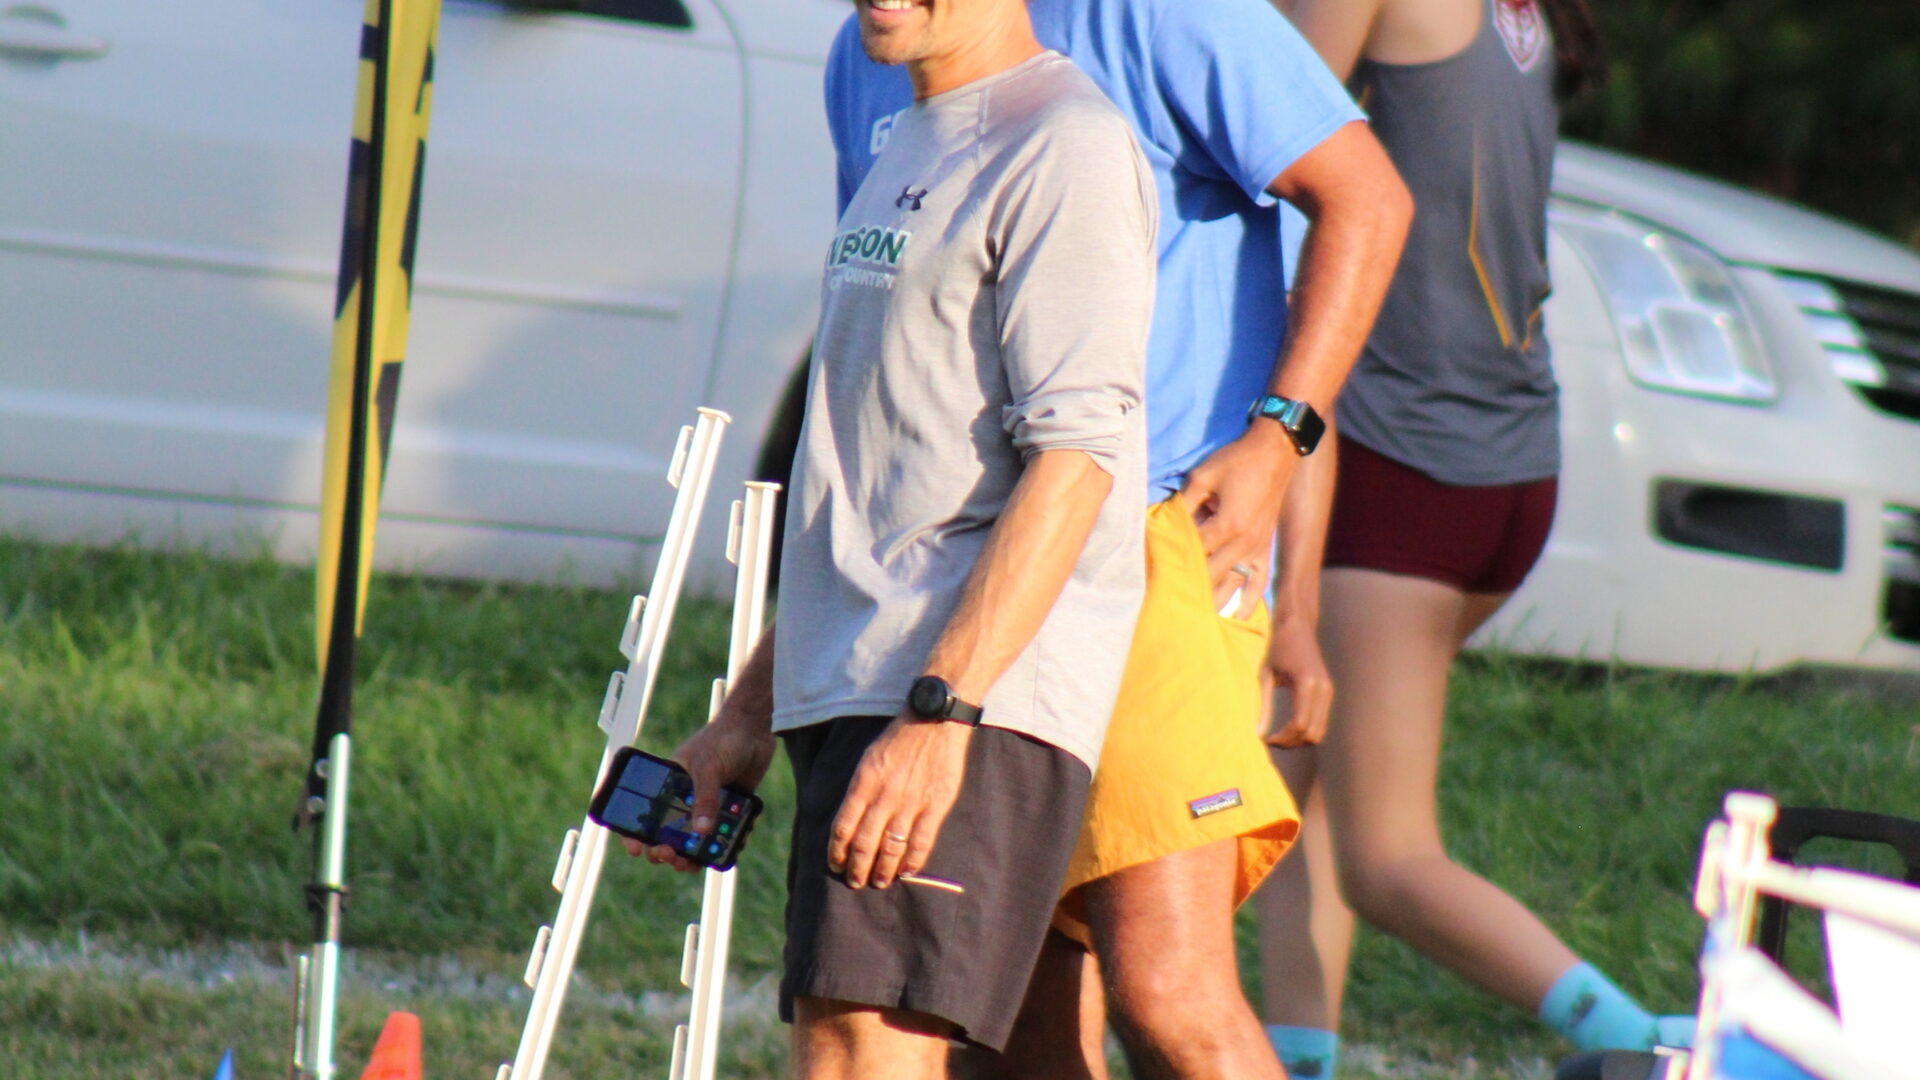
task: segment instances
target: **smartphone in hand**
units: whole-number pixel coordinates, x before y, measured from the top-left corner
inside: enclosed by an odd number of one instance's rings
[[[679,764],[629,746],[618,749],[604,780],[589,806],[589,817],[611,831],[649,845],[667,845],[695,864],[723,871],[732,868],[754,823],[763,808],[763,801],[753,794],[722,787],[714,828],[705,836],[695,831],[691,823],[692,779]]]

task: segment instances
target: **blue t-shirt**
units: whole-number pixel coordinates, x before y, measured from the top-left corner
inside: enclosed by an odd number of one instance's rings
[[[1150,497],[1159,499],[1179,490],[1189,469],[1244,432],[1249,404],[1265,390],[1278,356],[1286,321],[1279,212],[1266,187],[1301,155],[1362,114],[1319,57],[1267,0],[1029,0],[1030,15],[1040,44],[1067,54],[1119,107],[1139,137],[1159,193],[1158,284],[1148,352],[1146,392]],[[857,17],[851,17],[835,41],[826,72],[826,110],[839,161],[839,200],[843,210],[885,143],[894,115],[913,102],[906,69],[872,63],[860,48]]]

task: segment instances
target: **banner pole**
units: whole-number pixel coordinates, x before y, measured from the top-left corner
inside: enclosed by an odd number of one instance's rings
[[[333,1080],[342,921],[347,891],[345,876],[355,645],[365,605],[374,537],[406,342],[440,0],[365,0],[336,308],[322,485],[320,555],[316,565],[316,644],[320,683],[311,761],[293,826],[321,825],[314,842],[314,872],[305,892],[313,923],[312,956],[300,958],[295,997],[292,1074]]]

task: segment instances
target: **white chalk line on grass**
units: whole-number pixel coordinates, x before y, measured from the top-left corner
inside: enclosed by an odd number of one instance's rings
[[[100,943],[82,932],[56,940],[17,937],[0,942],[0,969],[76,972],[111,979],[152,979],[173,986],[201,989],[262,985],[275,987],[291,996],[291,974],[282,949],[245,941],[165,948]],[[499,971],[479,970],[457,957],[445,955],[408,956],[347,950],[343,956],[341,986],[403,995],[448,998],[494,1004],[523,1004],[531,994],[519,977]],[[594,986],[576,973],[568,989],[568,1004],[586,1005],[660,1021],[666,1030],[687,1017],[691,995],[683,989],[627,993]],[[727,1024],[777,1026],[777,980],[768,975],[748,983],[728,978]]]

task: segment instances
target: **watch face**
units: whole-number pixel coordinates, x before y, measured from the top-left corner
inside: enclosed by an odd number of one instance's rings
[[[1325,434],[1326,428],[1325,422],[1311,406],[1304,406],[1297,427],[1293,432],[1296,447],[1302,456],[1312,452]]]
[[[951,692],[944,681],[935,676],[924,676],[915,680],[911,687],[908,702],[910,708],[920,716],[929,718],[944,717]]]

